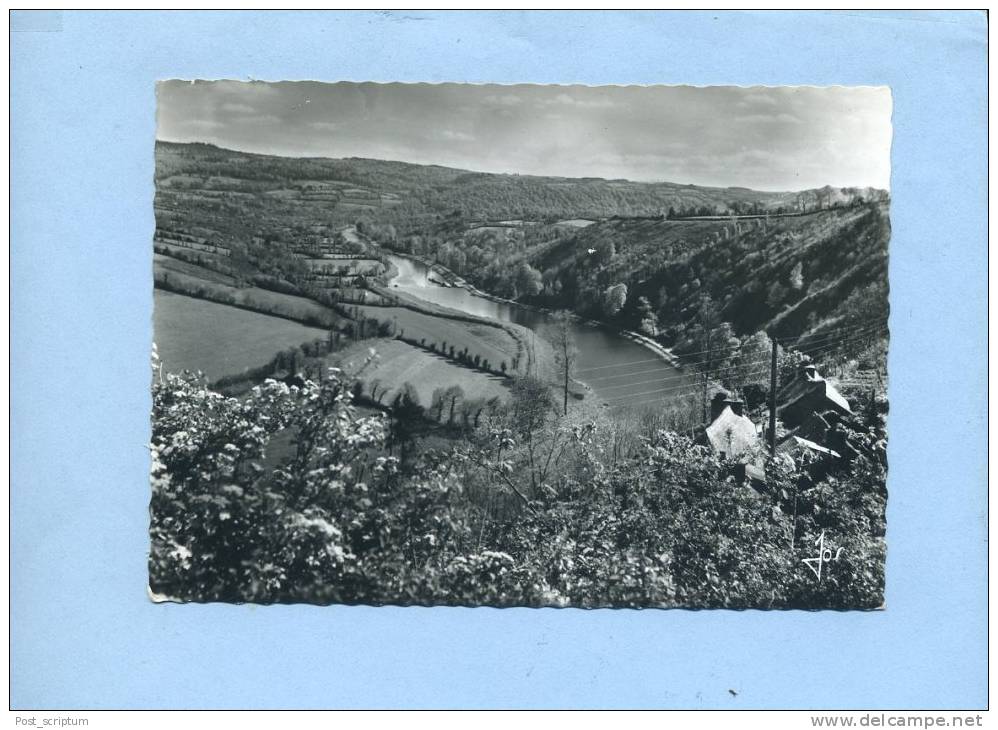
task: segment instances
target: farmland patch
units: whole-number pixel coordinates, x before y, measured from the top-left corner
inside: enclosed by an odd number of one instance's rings
[[[384,307],[358,306],[358,310],[368,317],[396,323],[396,332],[402,333],[405,338],[418,341],[425,340],[425,345],[434,344],[438,350],[446,344],[448,350],[453,346],[457,353],[467,348],[470,357],[477,355],[483,360],[488,360],[493,367],[499,367],[504,360],[508,366],[517,353],[517,344],[513,337],[501,328],[475,324],[426,314],[403,307]]]
[[[167,371],[200,370],[212,380],[266,363],[279,351],[328,336],[326,330],[306,326],[287,320],[157,289],[154,294],[154,337],[161,361]]]
[[[370,349],[374,350],[378,357],[362,371],[360,378],[365,384],[364,393],[370,395],[372,385],[376,385],[379,395],[383,388],[388,392],[380,401],[389,404],[404,383],[409,382],[418,392],[421,405],[429,408],[434,390],[460,385],[468,399],[506,399],[509,393],[505,378],[484,373],[458,365],[438,355],[432,354],[397,340],[384,339],[361,343],[346,351],[335,356],[343,368],[350,372],[360,369],[368,359]]]

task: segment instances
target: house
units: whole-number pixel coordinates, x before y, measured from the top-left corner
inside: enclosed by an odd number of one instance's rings
[[[705,428],[704,433],[708,445],[717,453],[729,459],[737,459],[742,456],[748,456],[759,443],[759,436],[756,424],[744,415],[744,403],[739,400],[731,400],[726,393],[719,393],[711,403],[712,419],[710,425]]]
[[[709,425],[700,428],[696,439],[697,443],[707,446],[722,457],[736,462],[731,466],[731,470],[739,483],[753,486],[758,490],[760,484],[765,484],[765,471],[761,463],[756,462],[761,444],[760,429],[751,419],[744,415],[744,403],[736,399],[732,399],[728,393],[721,391],[713,397],[710,408],[711,420]]]
[[[853,415],[849,403],[832,384],[821,376],[813,365],[806,365],[799,376],[781,391],[777,414],[786,430],[777,445],[777,453],[792,459],[814,479],[821,478],[842,463],[850,461],[857,453],[848,442],[841,422]],[[762,439],[761,429],[744,414],[744,403],[722,391],[714,396],[710,407],[711,423],[700,431],[699,442],[709,446],[714,452],[729,460],[735,461],[734,472],[739,481],[763,490],[766,479],[765,470],[758,458]]]
[[[777,445],[777,453],[789,456],[817,481],[839,465],[851,461],[858,453],[847,437],[844,422],[854,416],[849,403],[839,392],[833,384],[823,378],[813,365],[806,365],[802,370],[802,374],[781,391],[782,405],[778,407],[777,412],[788,432]]]
[[[777,415],[788,429],[794,429],[808,421],[815,414],[835,413],[839,416],[851,416],[852,411],[848,402],[831,383],[821,376],[813,365],[806,365],[803,369],[802,375],[789,383],[780,393],[779,399],[782,404],[777,409]]]

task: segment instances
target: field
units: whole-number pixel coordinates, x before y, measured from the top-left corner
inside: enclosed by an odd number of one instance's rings
[[[201,370],[212,380],[267,363],[278,351],[327,336],[326,330],[309,327],[290,321],[156,289],[154,303],[154,337],[161,361],[167,371]]]
[[[195,266],[196,271],[180,271],[177,267],[167,268],[157,262],[155,269],[156,287],[216,302],[245,308],[272,315],[328,328],[336,328],[344,320],[331,309],[304,297],[285,294],[258,287],[247,287],[239,288],[220,283],[220,276]]]
[[[498,368],[503,361],[510,365],[513,357],[517,356],[517,344],[513,337],[500,328],[433,316],[401,307],[382,307],[362,306],[358,308],[367,316],[376,318],[380,321],[394,321],[405,338],[418,340],[425,339],[427,346],[434,342],[439,349],[446,342],[448,349],[452,346],[457,350],[468,349],[469,356],[479,355],[483,360],[488,359],[493,367]]]
[[[389,393],[381,402],[389,403],[403,383],[408,382],[418,391],[421,405],[429,408],[434,390],[460,385],[468,399],[506,398],[509,392],[502,377],[489,375],[457,364],[397,340],[383,339],[360,343],[334,356],[346,371],[355,372],[362,367],[369,356],[369,350],[373,348],[378,358],[361,373],[360,378],[365,384],[365,393],[370,393],[370,384],[376,380],[380,381],[382,387],[389,387]]]
[[[198,278],[232,287],[236,283],[232,277],[204,267],[157,253],[153,255],[155,270],[175,273]]]

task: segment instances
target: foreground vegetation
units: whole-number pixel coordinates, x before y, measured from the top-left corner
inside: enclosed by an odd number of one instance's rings
[[[724,462],[686,437],[665,431],[624,433],[611,421],[559,418],[545,388],[528,380],[517,381],[511,401],[446,452],[405,450],[399,421],[420,416],[421,407],[399,397],[390,415],[359,416],[352,404],[351,382],[335,370],[320,384],[308,381],[300,389],[270,380],[243,399],[222,397],[191,376],[166,374],[154,384],[151,588],[158,595],[178,600],[273,601],[577,606],[878,607],[883,601],[884,515],[882,423],[873,415],[854,436],[867,448],[848,466],[807,490],[802,472],[780,458],[767,462],[771,486],[764,495],[736,483]],[[839,554],[819,582],[802,561],[816,552],[815,543],[824,529]],[[289,456],[269,472],[259,465],[270,438],[290,430],[296,434]]]

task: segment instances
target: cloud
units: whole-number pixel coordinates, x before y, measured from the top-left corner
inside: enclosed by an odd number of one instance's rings
[[[308,124],[309,127],[320,131],[334,131],[340,128],[340,125],[336,123],[324,121],[316,121]]]
[[[522,99],[518,96],[514,94],[491,94],[483,97],[483,102],[489,104],[499,106],[517,106],[522,104]]]
[[[802,120],[797,117],[787,113],[782,113],[778,114],[755,114],[743,115],[735,117],[735,122],[746,123],[770,123],[793,124],[800,124]]]
[[[251,114],[256,112],[255,108],[247,104],[230,102],[222,104],[221,110],[228,112],[239,114]]]
[[[745,109],[754,106],[762,106],[773,107],[777,106],[779,102],[773,96],[757,92],[748,94],[736,104],[737,107]]]
[[[776,163],[780,160],[779,156],[765,149],[749,149],[737,153],[733,158],[736,163],[749,164],[758,164],[763,165]],[[716,161],[721,164],[721,158]]]
[[[216,120],[202,119],[189,119],[182,122],[185,126],[199,130],[208,131],[222,128],[226,126],[224,123]]]
[[[274,115],[260,115],[262,116],[244,117],[235,120],[242,124],[263,125],[275,125],[281,123],[282,119]]]
[[[277,97],[281,95],[281,89],[277,84],[255,81],[246,81],[223,80],[212,82],[191,82],[211,88],[211,90],[245,98]]]
[[[550,99],[546,100],[542,103],[549,104],[554,104],[578,107],[581,108],[610,108],[615,106],[613,102],[606,98],[600,99],[581,99],[570,95],[566,93],[561,93]]]
[[[447,129],[445,129],[440,132],[440,136],[444,139],[450,141],[457,141],[466,142],[475,141],[476,138],[470,134],[458,131]]]

